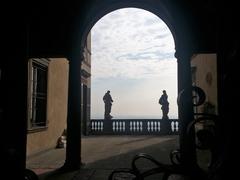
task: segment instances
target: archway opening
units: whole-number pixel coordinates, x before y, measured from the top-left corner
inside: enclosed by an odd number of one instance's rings
[[[122,167],[127,164],[128,168],[132,157],[136,154],[144,151],[155,156],[159,161],[163,160],[167,163],[167,159],[169,151],[179,148],[178,139],[175,133],[166,134],[162,133],[164,127],[159,99],[164,89],[168,92],[170,105],[169,112],[169,123],[173,119],[178,120],[177,97],[177,63],[174,56],[175,50],[174,41],[170,31],[167,26],[160,18],[146,10],[134,8],[125,8],[113,11],[103,17],[94,25],[85,41],[84,50],[84,56],[91,55],[91,64],[83,60],[81,72],[91,70],[90,76],[83,80],[83,87],[91,89],[91,102],[84,104],[90,107],[91,115],[89,119],[82,119],[90,122],[88,123],[82,123],[88,128],[86,134],[92,135],[96,132],[99,136],[94,136],[82,137],[82,159],[88,168],[98,169],[102,170],[106,169],[111,170]],[[110,128],[111,133],[105,131],[105,127],[109,126],[104,122],[104,111],[103,96],[109,89],[114,101],[112,107],[112,120],[107,121],[111,123]],[[101,147],[97,148],[90,147],[97,143],[101,143]],[[91,49],[88,49],[89,39],[91,35]],[[129,135],[127,136],[102,136],[107,134],[110,135]],[[178,127],[173,126],[173,132],[178,131]],[[130,134],[135,135],[146,135],[144,136],[130,136]],[[118,163],[119,158],[123,161]],[[82,101],[87,98],[83,96]],[[160,135],[158,136],[148,136],[150,135]]]
[[[115,119],[160,119],[162,116],[160,107],[158,100],[162,93],[162,90],[166,90],[168,94],[169,106],[169,117],[172,119],[178,119],[177,98],[177,64],[175,56],[174,58],[175,48],[174,41],[170,31],[167,26],[160,18],[146,10],[134,8],[124,8],[112,12],[104,16],[95,24],[91,30],[91,55],[91,95],[91,119],[99,119],[103,118],[104,107],[102,97],[109,88],[115,100],[112,107],[113,115]]]

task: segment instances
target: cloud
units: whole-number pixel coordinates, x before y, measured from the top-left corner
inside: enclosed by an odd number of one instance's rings
[[[132,78],[136,79],[141,78],[145,78],[156,75],[159,71],[171,71],[171,66],[175,68],[175,65],[170,65],[176,63],[174,56],[174,42],[172,37],[170,31],[160,18],[147,11],[133,8],[127,8],[125,9],[121,9],[104,16],[100,21],[96,23],[92,30],[92,72],[93,78],[102,78],[113,77]],[[166,62],[160,62],[162,61],[169,61],[170,64],[166,65]]]
[[[164,76],[166,77],[171,76],[176,74],[176,67],[177,65],[176,60],[172,59],[167,59],[161,61],[155,60],[151,61],[145,60],[132,61],[128,60],[117,61],[111,60],[102,60],[96,61],[93,66],[94,73],[92,73],[92,78],[105,78],[114,77],[134,79],[146,79],[159,76]]]
[[[170,53],[165,52],[163,53],[159,51],[149,51],[145,52],[143,51],[139,53],[129,53],[121,55],[116,57],[116,60],[120,61],[124,59],[125,60],[151,60],[155,59],[156,60],[162,60],[167,59],[174,58],[173,55],[173,53],[169,52]]]
[[[159,23],[159,19],[157,17],[153,17],[151,18],[147,18],[144,22],[145,27],[146,26],[155,25],[157,23]]]
[[[164,34],[158,35],[153,38],[157,39],[162,39],[171,35],[168,33]]]

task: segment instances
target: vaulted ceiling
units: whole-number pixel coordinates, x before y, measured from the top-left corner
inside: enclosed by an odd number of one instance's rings
[[[194,52],[216,52],[216,7],[214,1],[206,0],[196,0],[191,2],[186,0],[120,0],[94,0],[83,0],[79,1],[75,0],[70,0],[63,2],[53,0],[55,1],[41,1],[30,4],[30,8],[27,12],[28,21],[29,56],[39,57],[66,56],[70,53],[72,48],[76,48],[76,40],[82,39],[77,36],[84,34],[84,29],[89,30],[94,23],[104,15],[113,10],[125,7],[136,7],[143,8],[152,12],[159,16],[165,21],[176,37],[175,41],[177,46],[181,46],[182,43],[191,37],[190,43]]]

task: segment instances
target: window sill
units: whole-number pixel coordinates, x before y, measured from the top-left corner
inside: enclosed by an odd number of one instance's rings
[[[28,129],[28,133],[34,133],[44,131],[45,131],[49,128],[46,126],[42,127],[34,127],[30,129]]]

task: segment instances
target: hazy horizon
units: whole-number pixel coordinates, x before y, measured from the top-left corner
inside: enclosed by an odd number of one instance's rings
[[[113,120],[116,119],[162,119],[162,116],[159,116],[155,115],[157,116],[145,115],[146,116],[142,115],[126,115],[128,116],[121,115],[117,115],[119,116],[115,116],[114,115]],[[90,118],[93,119],[103,119],[103,115],[101,115],[94,117],[94,116]],[[178,119],[178,116],[169,116],[169,119]]]

